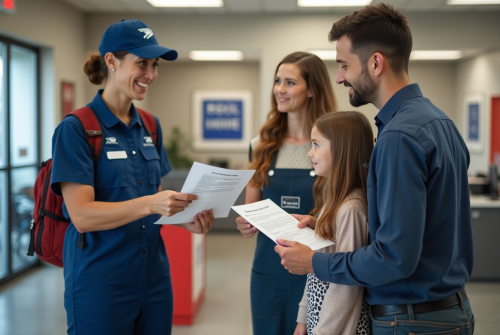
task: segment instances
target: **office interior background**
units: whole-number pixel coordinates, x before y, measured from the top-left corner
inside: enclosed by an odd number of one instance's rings
[[[51,135],[63,116],[63,83],[72,85],[74,108],[86,105],[94,96],[98,87],[91,85],[81,69],[90,52],[97,52],[102,33],[109,25],[122,19],[138,19],[150,26],[160,44],[179,51],[179,59],[174,62],[160,61],[158,78],[150,88],[145,100],[135,104],[157,115],[162,125],[165,143],[172,136],[175,126],[189,139],[193,136],[193,92],[197,90],[225,90],[244,89],[252,92],[251,138],[256,136],[269,110],[275,67],[284,56],[295,51],[333,51],[336,47],[328,42],[327,36],[333,22],[360,7],[297,7],[297,0],[224,0],[224,6],[216,8],[155,8],[145,0],[2,0],[4,7],[0,17],[0,334],[65,334],[65,313],[62,303],[63,280],[61,269],[43,265],[35,258],[25,256],[32,208],[32,189],[40,162],[51,157]],[[480,144],[471,151],[470,177],[487,177],[492,163],[500,164],[492,156],[492,138],[500,128],[500,5],[449,5],[446,0],[386,0],[408,15],[413,35],[413,49],[423,51],[456,51],[452,59],[411,60],[409,68],[410,81],[419,84],[424,94],[453,120],[464,136],[469,123],[463,100],[471,94],[482,98],[479,124]],[[238,234],[231,220],[217,220],[214,229],[206,238],[206,279],[205,296],[191,326],[174,326],[174,334],[251,334],[249,295],[249,277],[255,239],[245,240]],[[478,323],[475,334],[497,334],[500,324],[494,312],[500,312],[500,249],[495,241],[500,235],[500,202],[474,196],[473,221],[475,236],[475,261],[479,269],[470,284],[472,301]],[[230,169],[245,169],[248,162],[247,148],[234,150],[216,146],[202,150],[187,148],[182,153],[201,163],[225,162]],[[245,55],[241,61],[194,61],[188,57],[192,50],[239,50]],[[371,121],[379,111],[371,105],[354,108],[349,104],[347,88],[333,83],[339,110],[361,110]],[[335,60],[324,59],[333,82],[338,68]]]

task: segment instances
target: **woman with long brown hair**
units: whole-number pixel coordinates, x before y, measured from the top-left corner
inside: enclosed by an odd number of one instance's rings
[[[316,122],[311,132],[312,146],[309,154],[318,178],[314,186],[315,207],[312,212],[313,217],[307,216],[295,216],[302,222],[315,222],[315,232],[318,237],[332,240],[335,244],[317,251],[326,253],[341,252],[349,252],[362,247],[368,243],[367,202],[367,187],[368,165],[373,149],[373,133],[368,119],[360,112],[337,112],[322,116]],[[294,335],[320,334],[341,335],[370,334],[370,324],[368,314],[368,306],[363,301],[363,287],[340,285],[321,281],[311,272],[307,277],[307,284],[299,309],[296,329]]]
[[[265,123],[260,130],[260,136],[252,140],[250,147],[250,168],[257,170],[246,189],[246,204],[269,198],[291,214],[308,214],[314,207],[312,190],[316,177],[307,153],[310,147],[310,136],[312,127],[317,118],[325,114],[336,110],[336,103],[328,71],[323,61],[316,56],[305,52],[296,52],[287,56],[278,64],[275,74],[275,82],[271,98],[272,106]],[[254,334],[278,335],[285,334],[292,334],[295,328],[299,302],[305,287],[306,277],[289,274],[280,264],[280,258],[274,251],[275,243],[263,234],[259,234],[252,271],[251,284],[251,300],[253,328]],[[236,221],[240,232],[246,237],[252,237],[257,230],[240,216]]]

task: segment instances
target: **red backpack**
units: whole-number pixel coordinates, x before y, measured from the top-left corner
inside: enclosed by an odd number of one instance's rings
[[[51,188],[52,158],[41,164],[41,168],[37,177],[34,188],[35,207],[33,213],[33,220],[31,221],[29,249],[27,255],[33,256],[35,251],[40,259],[48,263],[61,267],[63,266],[63,246],[65,234],[69,224],[62,212],[63,197],[53,193]],[[94,162],[94,169],[102,153],[103,143],[103,133],[99,122],[93,111],[88,107],[84,107],[72,112],[67,116],[73,116],[78,119],[85,131],[85,139],[92,153]],[[136,109],[146,129],[156,145],[157,141],[157,126],[153,115],[136,107]],[[80,234],[78,248],[83,248],[85,244],[84,234]]]

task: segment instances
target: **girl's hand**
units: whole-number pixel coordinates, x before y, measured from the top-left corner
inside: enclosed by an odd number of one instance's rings
[[[237,218],[236,217],[237,228],[240,232],[245,238],[249,238],[253,236],[258,230],[252,225],[242,217],[241,216]]]
[[[151,196],[152,200],[150,206],[151,212],[156,214],[165,215],[169,217],[175,214],[183,211],[193,200],[197,200],[199,198],[195,195],[185,194],[172,191],[163,191],[155,194]]]
[[[187,223],[183,226],[192,233],[201,234],[207,233],[210,229],[211,230],[213,225],[214,219],[213,211],[210,209],[211,210],[206,210],[201,213],[197,214],[194,218],[194,222],[188,223]]]
[[[296,218],[299,222],[296,227],[303,228],[307,226],[308,226],[314,230],[317,220],[318,219],[312,216],[308,215],[290,214]]]
[[[307,335],[307,329],[306,324],[301,323],[297,323],[297,326],[293,335]]]

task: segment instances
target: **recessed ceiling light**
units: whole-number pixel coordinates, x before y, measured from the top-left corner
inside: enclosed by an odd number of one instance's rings
[[[415,50],[411,52],[410,59],[413,60],[452,60],[461,58],[463,56],[461,51],[457,50]]]
[[[343,7],[348,6],[346,7],[364,6],[369,5],[373,0],[298,0],[296,4],[300,7]]]
[[[500,4],[500,0],[447,0],[447,5],[489,5]]]
[[[147,0],[152,6],[157,7],[223,7],[224,5],[223,0]]]
[[[240,61],[244,59],[243,52],[236,50],[225,50],[221,51],[211,50],[194,50],[189,52],[189,58],[196,61]]]
[[[334,50],[309,50],[308,52],[316,55],[323,60],[336,60],[336,58],[337,52]]]

